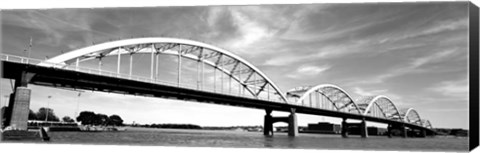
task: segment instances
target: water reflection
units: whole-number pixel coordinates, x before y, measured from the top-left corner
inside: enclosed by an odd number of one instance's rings
[[[446,138],[436,137],[438,138],[407,138],[409,139],[398,138],[376,137],[372,136],[366,139],[358,137],[342,138],[338,135],[300,134],[296,137],[291,137],[284,133],[276,133],[272,136],[265,136],[259,132],[212,131],[202,130],[182,130],[156,129],[154,130],[130,130],[123,132],[97,132],[93,133],[83,132],[49,132],[53,144],[54,143],[91,144],[107,144],[130,145],[147,145],[170,146],[184,146],[207,147],[228,147],[251,148],[286,148],[309,149],[346,149],[353,150],[357,149],[368,150],[414,150],[418,151],[422,150],[431,151],[468,151],[468,139]]]
[[[264,138],[265,138],[263,142],[264,142],[264,147],[272,148],[273,146],[273,136],[264,136]]]

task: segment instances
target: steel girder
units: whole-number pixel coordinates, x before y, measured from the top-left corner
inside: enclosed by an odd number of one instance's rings
[[[345,108],[352,106],[355,113],[362,114],[362,112],[352,98],[346,91],[335,85],[329,84],[322,84],[315,86],[311,86],[297,87],[288,91],[286,95],[293,97],[298,97],[296,104],[300,103],[304,100],[311,94],[320,94],[327,98],[335,107],[339,111]],[[350,112],[350,109],[346,111]]]
[[[382,95],[378,95],[376,96],[368,96],[361,98],[356,101],[361,110],[363,110],[363,114],[366,115],[373,115],[372,112],[375,109],[379,109],[379,111],[384,115],[381,117],[384,117],[388,119],[398,120],[402,120],[402,116],[400,114],[399,110],[395,105],[388,97]]]
[[[422,119],[422,126],[430,129],[432,128],[432,126],[429,120],[426,120]]]
[[[82,58],[82,60],[88,60],[106,56],[115,56],[121,54],[154,53],[161,53],[175,55],[194,60],[203,62],[221,71],[242,85],[256,98],[262,90],[263,92],[267,86],[273,88],[273,94],[278,95],[281,101],[285,103],[289,103],[283,93],[266,75],[253,65],[242,58],[235,55],[229,51],[207,44],[195,41],[175,38],[151,37],[149,38],[137,38],[120,40],[98,44],[75,50],[62,54],[46,60],[38,65],[45,66],[58,66],[59,63],[65,66],[70,64],[78,58]],[[239,62],[243,67],[243,69],[234,71],[227,69],[225,65],[231,65]],[[240,71],[245,71],[250,72],[249,77],[245,78],[240,78],[242,73],[237,73]],[[219,55],[218,61],[207,60]],[[204,53],[201,56],[203,49],[211,51],[209,54]],[[223,61],[219,60],[223,57],[229,58],[231,60]],[[188,46],[184,49],[179,49],[175,50],[175,48],[180,48],[183,46]],[[258,77],[253,80],[251,80],[251,76]],[[196,56],[195,52],[199,52]],[[262,82],[260,84],[255,82]]]
[[[422,125],[422,120],[420,116],[416,110],[412,108],[403,108],[405,109],[400,109],[400,114],[405,122],[420,125]]]
[[[57,67],[60,65],[66,66],[75,62],[96,59],[100,60],[107,56],[123,55],[124,54],[151,53],[153,58],[153,54],[170,54],[204,63],[222,72],[240,84],[250,93],[255,97],[270,87],[273,88],[273,92],[267,91],[279,96],[282,102],[288,103],[287,96],[262,72],[250,63],[226,50],[207,44],[190,40],[173,38],[162,38],[153,37],[149,38],[139,38],[120,40],[98,44],[65,53],[46,60],[38,65]],[[426,127],[431,125],[428,120],[422,121],[418,113],[410,107],[410,109],[398,110],[391,100],[384,96],[378,96],[366,98],[363,100],[359,100],[357,104],[347,92],[337,86],[329,84],[324,84],[315,86],[300,87],[290,90],[286,95],[298,98],[297,103],[305,99],[311,94],[320,94],[327,98],[338,110],[348,108],[355,113],[367,115],[370,110],[377,108],[383,113],[386,118],[412,123]],[[242,74],[247,74],[247,77],[242,78]],[[204,54],[204,50],[209,50],[210,52]],[[235,65],[229,68],[228,65]]]

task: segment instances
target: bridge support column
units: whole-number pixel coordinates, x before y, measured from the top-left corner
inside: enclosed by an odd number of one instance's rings
[[[427,136],[426,130],[422,129],[421,131],[420,129],[420,136],[424,138]]]
[[[426,136],[434,137],[435,136],[435,132],[429,130],[427,131],[426,129]]]
[[[343,138],[348,138],[348,123],[346,122],[347,118],[343,118],[343,120],[341,126],[341,134]]]
[[[387,129],[387,133],[386,134],[388,138],[391,138],[392,136],[392,125],[390,124],[388,124]]]
[[[273,135],[273,117],[271,115],[272,110],[266,110],[266,114],[264,118],[264,125],[263,129],[264,135],[269,136]]]
[[[295,113],[295,109],[291,109],[291,113],[288,118],[288,135],[291,136],[297,136],[298,134],[298,129],[297,118]]]
[[[17,130],[24,130],[26,131],[28,126],[27,123],[28,119],[29,109],[31,90],[26,87],[17,87],[15,90],[14,94],[11,95],[10,100],[9,108],[11,111],[9,121],[7,118],[7,125]]]
[[[17,139],[26,140],[39,140],[48,141],[49,137],[47,133],[41,129],[37,131],[28,131],[28,120],[31,90],[27,88],[28,83],[34,75],[33,73],[22,72],[15,80],[15,85],[14,90],[12,94],[10,94],[9,105],[6,114],[5,129],[0,130],[0,136],[2,140],[19,140]]]
[[[367,138],[368,136],[368,130],[366,124],[365,119],[362,119],[361,123],[360,124],[360,134],[362,138]]]
[[[269,136],[273,135],[273,123],[278,122],[283,122],[288,123],[288,135],[291,136],[297,136],[298,134],[298,127],[296,114],[294,109],[291,110],[291,114],[287,117],[272,117],[271,114],[272,110],[267,109],[266,112],[266,114],[264,118],[264,127],[263,132],[264,130],[264,135]]]
[[[407,138],[407,136],[408,132],[406,127],[403,123],[400,127],[400,128],[402,132],[402,136],[403,138]]]
[[[30,79],[32,78],[34,74],[30,73],[23,72],[15,81],[15,84],[14,91],[10,96],[8,109],[6,111],[6,116],[5,127],[9,126],[14,129],[21,130],[27,130],[27,123],[28,119],[29,109],[31,90],[27,88],[27,85]]]

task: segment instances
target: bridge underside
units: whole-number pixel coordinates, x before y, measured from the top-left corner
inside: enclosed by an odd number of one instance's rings
[[[37,66],[11,62],[6,61],[2,61],[3,69],[3,78],[19,80],[24,75],[32,76],[28,83],[43,86],[47,86],[59,88],[64,88],[88,90],[97,91],[153,97],[168,98],[209,103],[236,106],[269,110],[289,112],[293,109],[298,113],[344,118],[372,121],[380,123],[393,124],[400,123],[396,121],[378,118],[328,110],[324,110],[302,106],[280,103],[262,100],[208,92],[171,86],[156,84],[113,77],[97,75],[48,67]],[[403,123],[410,128],[431,130],[414,124]]]

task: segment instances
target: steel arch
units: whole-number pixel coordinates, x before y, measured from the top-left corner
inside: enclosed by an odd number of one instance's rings
[[[389,119],[394,119],[403,120],[399,110],[393,102],[393,101],[386,96],[382,95],[378,95],[376,96],[368,96],[360,99],[356,101],[358,106],[362,109],[364,110],[363,115],[368,115],[369,111],[374,108],[373,107],[375,104],[381,110],[384,116],[385,117]]]
[[[419,125],[423,124],[421,122],[421,118],[417,111],[415,109],[411,108],[404,108],[406,109],[401,109],[400,112],[402,113],[400,113],[402,117],[404,122],[411,123]]]
[[[429,120],[422,120],[422,126],[430,129],[432,128],[432,126]]]
[[[125,51],[121,52],[119,48],[117,54],[110,54],[116,49],[121,47],[137,45],[151,45],[155,48],[154,44],[177,44],[181,45],[194,46],[212,51],[217,53],[222,56],[226,56],[246,66],[251,72],[250,76],[254,74],[258,75],[264,79],[265,83],[263,87],[270,85],[273,89],[277,95],[279,95],[284,103],[288,103],[287,99],[281,90],[261,71],[253,65],[247,61],[240,57],[228,51],[215,46],[191,40],[175,38],[157,37],[149,37],[145,38],[136,38],[120,40],[98,44],[75,50],[50,58],[39,64],[39,65],[44,66],[57,66],[53,64],[61,64],[65,66],[71,63],[71,61],[77,58],[84,56],[97,56],[101,57],[122,54],[126,54],[133,53]],[[248,86],[246,84],[247,79],[243,82],[238,78],[233,76],[231,72],[220,67],[215,63],[205,60],[201,57],[196,57],[192,55],[183,55],[180,50],[180,56],[202,61],[220,70],[228,75],[244,86]],[[258,96],[259,92],[246,88],[251,93],[255,96]],[[178,55],[179,53],[170,52],[169,54],[174,54]],[[262,87],[259,91],[265,90]],[[158,52],[158,50],[154,51]]]
[[[297,104],[300,103],[308,97],[310,93],[318,92],[326,97],[331,101],[330,102],[334,103],[336,102],[331,100],[331,99],[332,99],[334,95],[330,95],[326,94],[328,89],[332,89],[334,92],[338,92],[344,95],[343,96],[343,97],[337,99],[348,99],[348,102],[343,106],[353,105],[358,114],[362,114],[362,113],[358,106],[347,92],[341,88],[335,85],[329,84],[320,84],[320,85],[304,87],[298,87],[291,90],[286,94],[289,95],[301,94],[297,96],[300,96],[298,100],[296,102]],[[337,107],[338,110],[341,109]]]

